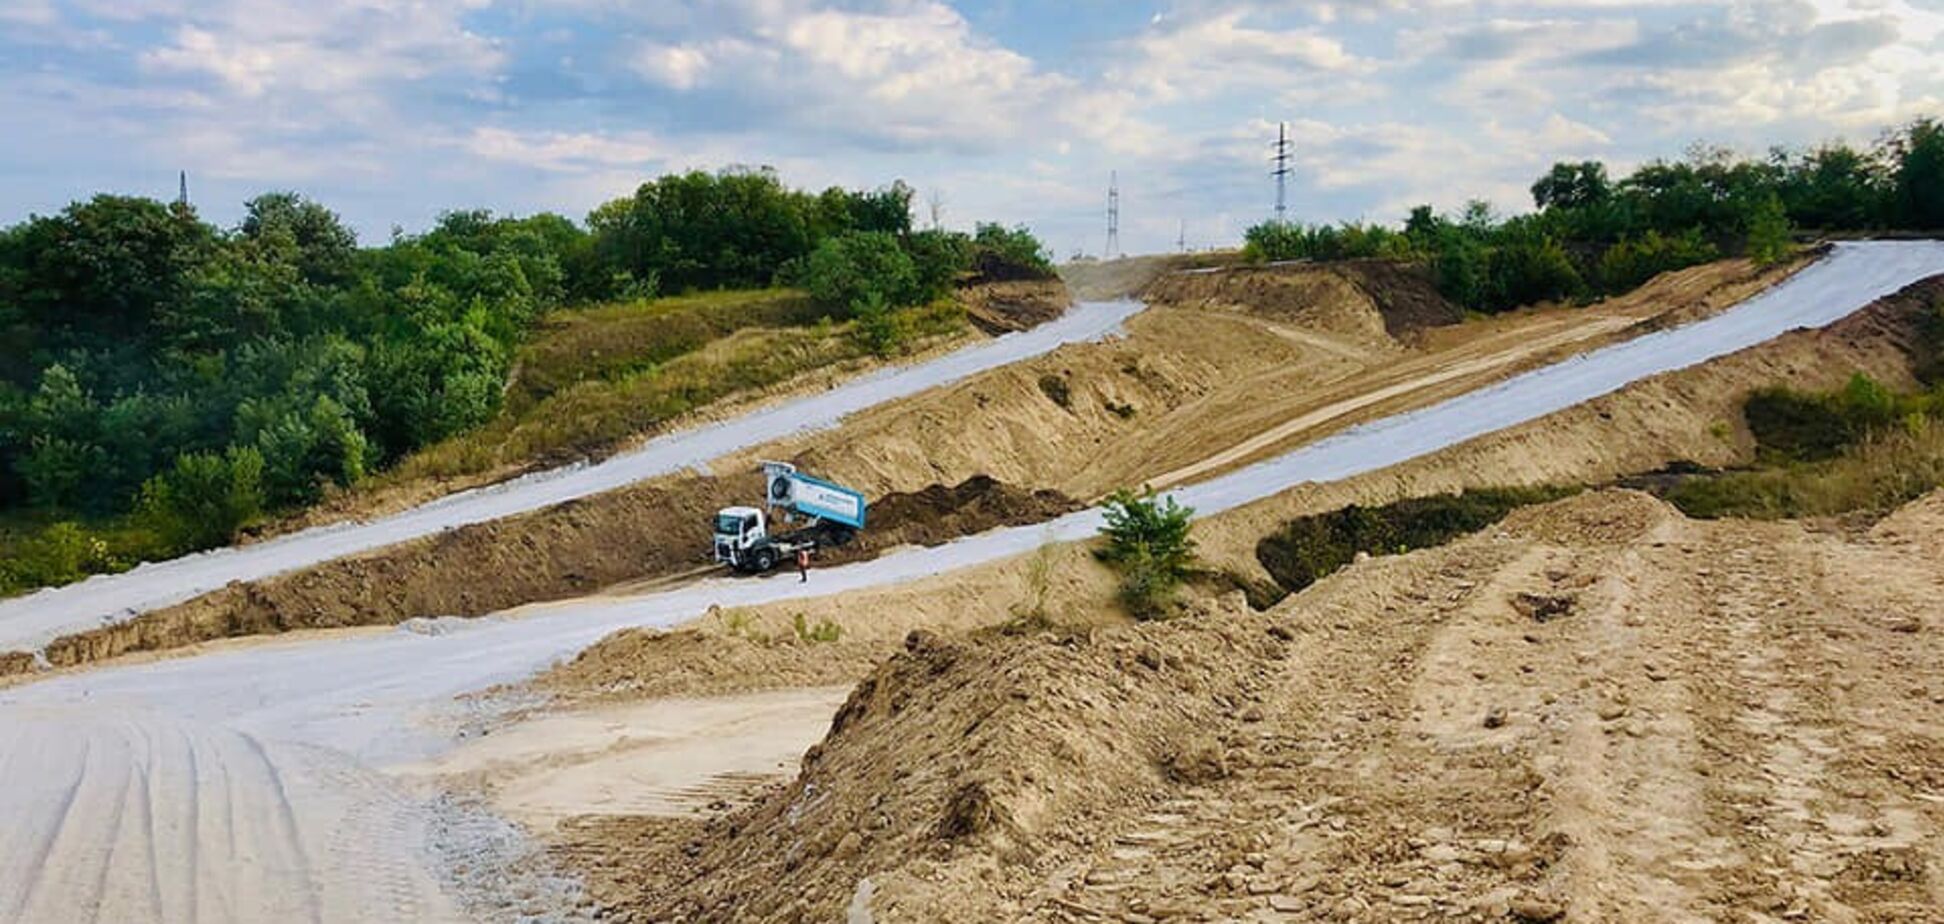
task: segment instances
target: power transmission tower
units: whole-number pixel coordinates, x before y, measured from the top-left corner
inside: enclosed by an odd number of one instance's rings
[[[1120,197],[1116,170],[1110,174],[1110,187],[1108,203],[1108,227],[1105,247],[1103,253],[1103,259],[1111,260],[1116,258],[1120,249],[1119,232],[1120,208]]]
[[[1276,224],[1285,224],[1287,207],[1286,193],[1287,179],[1291,174],[1292,146],[1287,134],[1287,122],[1279,123],[1279,134],[1274,161],[1276,168],[1272,173],[1277,182],[1276,199]]]
[[[1179,253],[1187,253],[1187,245],[1185,231],[1185,218],[1180,223],[1177,245]]]
[[[179,187],[178,204],[185,207],[189,205],[189,197],[186,178],[186,171],[179,171]]]
[[[931,224],[931,229],[935,231],[940,230],[942,226],[942,216],[945,204],[944,194],[941,190],[934,188],[929,197],[929,208]]]

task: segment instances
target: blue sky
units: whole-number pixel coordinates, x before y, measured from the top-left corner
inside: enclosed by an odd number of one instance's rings
[[[1517,210],[1532,179],[1555,159],[1597,157],[1622,168],[1705,141],[1757,153],[1771,143],[1870,142],[1884,126],[1944,111],[1944,0],[1262,0],[1066,0],[838,0],[0,0],[0,223],[50,211],[100,190],[173,196],[177,169],[189,170],[194,201],[212,221],[234,223],[246,198],[265,189],[297,189],[335,208],[371,243],[398,227],[420,230],[445,208],[584,213],[669,169],[773,164],[796,186],[875,185],[900,177],[920,190],[920,212],[935,194],[948,226],[990,220],[1030,225],[1062,255],[1102,247],[1106,177],[1121,174],[1125,250],[1171,250],[1182,222],[1192,245],[1228,244],[1274,206],[1268,161],[1277,121],[1291,122],[1298,153],[1290,207],[1302,220],[1397,219],[1415,202],[1451,208],[1474,196]]]

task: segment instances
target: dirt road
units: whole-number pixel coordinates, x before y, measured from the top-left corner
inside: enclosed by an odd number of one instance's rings
[[[7,818],[33,819],[1,833],[0,908],[19,918],[72,917],[75,908],[179,920],[223,920],[232,906],[256,912],[289,893],[252,885],[296,875],[300,903],[279,908],[321,920],[361,920],[359,901],[394,902],[380,919],[436,919],[448,911],[429,890],[424,838],[458,843],[461,854],[488,849],[495,839],[455,833],[445,814],[417,801],[385,772],[435,759],[474,718],[456,695],[524,677],[622,627],[672,625],[717,604],[731,606],[885,585],[1028,552],[1049,539],[1080,539],[1095,531],[1099,514],[1088,511],[1039,527],[995,531],[947,545],[818,572],[807,586],[784,580],[712,581],[662,594],[550,606],[518,619],[415,623],[385,634],[239,648],[210,655],[66,675],[0,692],[0,727],[25,729],[0,756],[0,804]],[[1410,414],[1362,428],[1182,490],[1182,498],[1208,513],[1308,482],[1376,469],[1562,408],[1646,376],[1723,355],[1798,326],[1827,324],[1918,278],[1944,271],[1944,244],[1849,245],[1782,287],[1716,318],[1594,352]],[[373,861],[409,871],[382,889],[353,889]],[[474,871],[497,868],[476,859],[463,865]]]

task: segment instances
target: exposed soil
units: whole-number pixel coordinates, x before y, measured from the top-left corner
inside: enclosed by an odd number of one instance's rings
[[[58,667],[223,638],[303,629],[392,624],[425,615],[477,616],[539,601],[581,596],[624,581],[660,578],[706,569],[713,512],[761,493],[760,475],[726,477],[688,475],[564,504],[536,513],[464,527],[370,555],[352,557],[264,581],[243,583],[110,627],[57,640],[45,652],[50,663]],[[910,494],[891,494],[872,506],[873,528],[831,560],[861,560],[901,544],[935,544],[992,528],[1040,522],[1077,508],[1077,503],[1054,492],[1024,490],[977,478],[952,488],[936,486]],[[32,670],[31,658],[24,663],[0,662],[0,670]]]
[[[1064,284],[1058,278],[1045,280],[1022,280],[980,283],[957,290],[956,297],[965,307],[969,320],[985,334],[996,335],[1028,329],[1058,317],[1071,305],[1072,299]]]
[[[561,857],[586,863],[595,897],[620,920],[830,920],[854,908],[877,920],[1656,920],[1689,919],[1931,920],[1944,889],[1944,585],[1931,557],[1944,543],[1944,501],[1933,495],[1862,536],[1820,531],[1798,523],[1691,522],[1649,496],[1612,490],[1517,512],[1498,528],[1440,549],[1359,563],[1262,615],[1232,601],[1182,621],[1030,636],[912,634],[902,652],[858,685],[795,780],[742,809],[704,821],[604,816],[563,825]],[[1520,606],[1550,600],[1540,621]]]
[[[1463,311],[1441,295],[1427,266],[1393,261],[1361,260],[1324,264],[1290,264],[1266,266],[1241,266],[1213,272],[1177,273],[1159,277],[1143,293],[1154,304],[1240,311],[1363,340],[1400,338],[1426,328],[1456,324],[1463,320]]]

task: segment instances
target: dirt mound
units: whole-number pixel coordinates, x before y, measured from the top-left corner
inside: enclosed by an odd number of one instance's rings
[[[1584,494],[1555,503],[1514,510],[1502,522],[1498,528],[1509,534],[1541,541],[1622,543],[1635,542],[1684,518],[1673,506],[1647,493],[1629,490],[1609,490]]]
[[[1376,260],[1360,260],[1335,264],[1333,268],[1355,280],[1376,305],[1383,318],[1387,331],[1394,337],[1401,337],[1424,329],[1458,324],[1464,320],[1463,309],[1446,299],[1437,289],[1435,279],[1429,267],[1423,264]]]
[[[965,307],[969,320],[984,333],[995,335],[1029,329],[1061,316],[1072,303],[1072,297],[1058,278],[1042,280],[1024,280],[983,283],[958,289],[955,296]]]
[[[894,493],[873,502],[870,509],[871,527],[849,545],[819,554],[819,564],[835,564],[864,559],[901,545],[933,546],[996,528],[1037,524],[1083,508],[1084,504],[1053,490],[1034,491],[1005,484],[981,474],[952,487],[936,484],[916,492]]]
[[[1463,312],[1438,293],[1429,271],[1421,266],[1383,261],[1353,261],[1344,263],[1238,267],[1215,272],[1175,273],[1158,279],[1146,291],[1146,298],[1157,304],[1237,311],[1365,341],[1400,337],[1431,327],[1455,324],[1463,319]]]
[[[1188,269],[1230,265],[1239,260],[1239,254],[1232,251],[1192,254],[1174,254],[1131,257],[1108,261],[1093,260],[1069,263],[1059,267],[1059,273],[1077,298],[1089,300],[1105,300],[1138,297],[1156,279],[1168,273]]]
[[[1922,550],[1783,523],[1689,522],[1635,493],[1607,491],[1532,510],[1525,530],[1493,529],[1442,548],[1359,563],[1262,615],[1231,605],[1175,622],[1026,637],[911,635],[903,652],[859,684],[795,779],[746,808],[703,822],[650,825],[590,817],[567,827],[561,855],[583,865],[602,857],[595,896],[621,920],[826,921],[860,908],[879,921],[1261,919],[1714,920],[1766,915],[1807,920],[1923,920],[1936,902],[1927,874],[1944,841],[1944,810],[1933,798],[1944,762],[1944,582]],[[1899,515],[1906,533],[1944,531],[1944,507],[1929,502]]]

